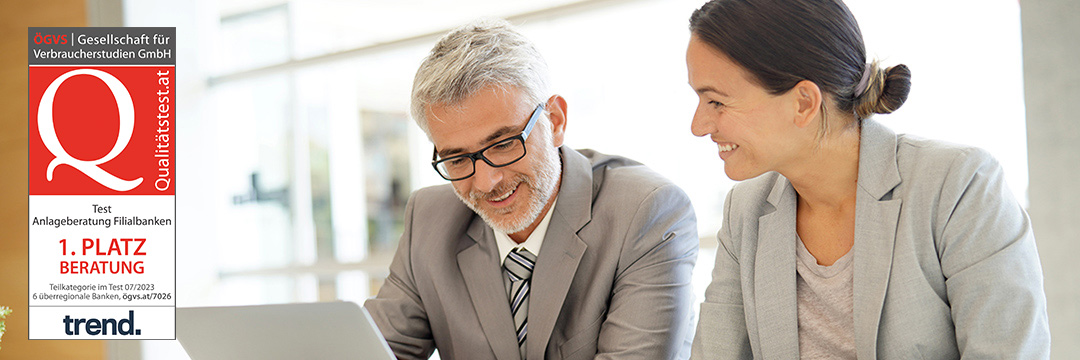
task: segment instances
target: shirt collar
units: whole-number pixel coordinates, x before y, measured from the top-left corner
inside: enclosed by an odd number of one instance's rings
[[[500,264],[502,264],[509,252],[516,248],[524,248],[538,257],[540,253],[540,249],[545,237],[553,211],[557,202],[557,195],[556,199],[548,210],[539,224],[524,242],[520,244],[511,239],[508,235],[496,230],[494,233],[500,256]]]

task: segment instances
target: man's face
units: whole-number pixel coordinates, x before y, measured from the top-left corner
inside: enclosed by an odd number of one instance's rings
[[[546,116],[541,116],[526,141],[527,154],[518,161],[506,166],[494,168],[482,160],[476,160],[474,176],[452,182],[455,192],[464,203],[477,213],[494,229],[507,234],[518,233],[536,222],[556,191],[561,171],[560,160],[556,146],[553,142],[552,125]],[[481,150],[490,145],[521,133],[537,104],[529,104],[522,100],[522,91],[512,87],[503,88],[488,86],[458,104],[450,106],[433,105],[428,108],[428,128],[440,159]]]

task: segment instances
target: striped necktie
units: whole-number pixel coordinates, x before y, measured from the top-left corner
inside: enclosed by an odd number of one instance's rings
[[[507,255],[503,265],[506,276],[504,281],[508,290],[511,311],[516,329],[516,337],[522,360],[526,360],[526,349],[527,321],[531,276],[536,259],[536,255],[523,248],[516,248]]]

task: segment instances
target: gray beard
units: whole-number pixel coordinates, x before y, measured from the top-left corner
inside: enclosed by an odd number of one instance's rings
[[[532,169],[535,174],[535,178],[530,178],[523,174],[518,174],[491,192],[472,191],[466,197],[457,191],[454,192],[465,204],[482,218],[494,230],[506,234],[517,233],[524,230],[537,220],[549,201],[555,194],[561,173],[561,160],[558,149],[549,145],[537,154],[538,158]],[[524,215],[516,219],[497,220],[495,215],[481,209],[478,205],[481,201],[500,196],[516,188],[519,184],[529,187],[532,191],[532,197],[526,200],[523,206],[526,206]],[[507,209],[511,211],[516,209]]]

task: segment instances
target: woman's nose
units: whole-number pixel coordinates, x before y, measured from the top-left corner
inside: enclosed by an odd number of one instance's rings
[[[714,133],[716,130],[715,123],[715,119],[709,117],[704,114],[700,106],[696,110],[691,123],[691,131],[694,135],[699,137],[708,135]]]

